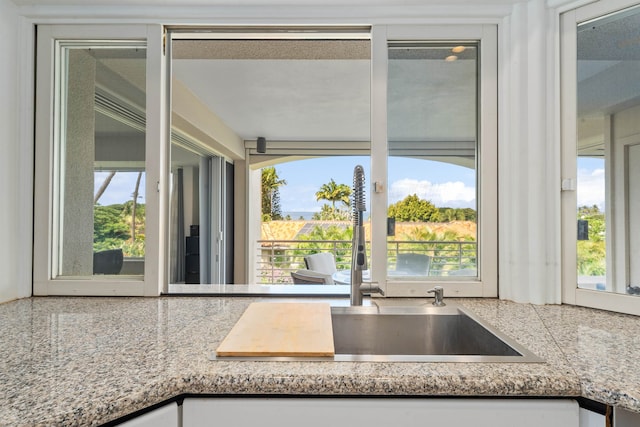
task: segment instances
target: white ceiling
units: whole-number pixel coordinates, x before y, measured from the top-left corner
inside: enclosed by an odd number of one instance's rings
[[[640,71],[640,8],[636,8],[614,14],[578,26],[577,56],[578,62],[578,112],[580,116],[600,116],[627,108],[640,102],[640,82],[638,78]]]
[[[370,141],[370,122],[371,64],[359,48],[343,50],[350,53],[331,58],[331,50],[322,46],[324,40],[309,48],[303,57],[289,53],[295,45],[279,50],[267,42],[265,46],[270,53],[266,54],[261,41],[244,43],[234,47],[222,46],[221,50],[200,48],[201,57],[184,54],[188,41],[181,41],[182,45],[176,50],[181,58],[173,61],[173,75],[190,89],[215,114],[244,140],[253,140],[262,135],[269,140],[292,141]],[[475,117],[475,61],[462,60],[447,62],[443,59],[451,53],[451,49],[420,49],[409,58],[390,61],[388,98],[389,112],[389,137],[391,141],[458,140],[473,140],[476,128]],[[320,59],[307,59],[309,49]],[[406,56],[408,51],[402,48],[397,54]],[[367,42],[367,56],[370,49]]]
[[[363,60],[175,60],[173,67],[174,75],[205,103],[209,108],[243,139],[251,141],[262,135],[270,140],[311,141],[369,141],[370,89],[370,61]]]
[[[324,142],[331,141],[370,141],[371,76],[370,45],[368,40],[345,41],[326,40],[287,42],[280,46],[271,41],[245,41],[238,43],[183,40],[173,46],[172,74],[243,140],[254,140],[263,135],[267,140]],[[450,63],[443,59],[451,53],[451,47],[424,49],[395,48],[390,59],[388,100],[389,110],[389,137],[391,142],[446,141],[473,141],[476,127],[475,118],[476,76],[475,61],[461,59]],[[118,88],[131,107],[144,104],[144,51],[103,50],[91,51],[101,64],[100,81],[107,87]],[[104,135],[127,134],[127,126],[98,115],[97,130]],[[475,49],[469,49],[459,57],[475,58]]]

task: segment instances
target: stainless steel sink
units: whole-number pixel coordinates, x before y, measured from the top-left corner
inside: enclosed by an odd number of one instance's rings
[[[516,342],[497,331],[462,307],[450,304],[444,307],[423,306],[399,307],[388,306],[346,307],[332,307],[332,321],[336,361],[441,362],[541,362],[542,360]]]
[[[368,306],[332,307],[331,312],[335,353],[333,357],[218,357],[215,353],[211,355],[210,360],[287,361],[331,361],[346,362],[350,361],[373,362],[542,362],[544,361],[464,308],[448,301],[445,307],[435,307],[431,305],[415,306]]]

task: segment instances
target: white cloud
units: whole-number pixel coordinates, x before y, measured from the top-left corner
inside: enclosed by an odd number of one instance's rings
[[[579,169],[577,175],[577,200],[578,206],[590,206],[597,205],[602,210],[604,210],[605,202],[605,170],[601,168],[592,170],[586,169]]]
[[[431,201],[435,206],[442,207],[454,207],[458,208],[467,207],[475,208],[475,201],[476,195],[475,188],[467,186],[462,182],[458,181],[452,182],[447,182],[434,184],[426,180],[421,181],[407,178],[393,182],[390,186],[389,193],[389,203],[395,203],[412,194],[416,194],[419,198]]]

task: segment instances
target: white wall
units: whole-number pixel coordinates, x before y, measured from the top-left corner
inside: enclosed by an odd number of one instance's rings
[[[557,73],[558,26],[554,10],[548,9],[542,0],[529,0],[515,5],[512,12],[503,23],[499,48],[502,59],[500,66],[499,133],[499,293],[501,298],[523,303],[547,304],[561,302],[560,227],[560,144],[557,130],[560,111],[556,108],[557,88],[555,84]]]
[[[22,297],[29,296],[30,284],[24,281],[25,275],[21,268],[31,268],[31,252],[23,250],[31,245],[31,235],[21,235],[20,231],[24,224],[22,211],[26,201],[31,200],[32,195],[29,187],[21,186],[20,164],[24,160],[19,141],[19,116],[17,112],[18,100],[19,28],[17,8],[8,0],[0,0],[0,51],[2,55],[0,62],[0,231],[0,303]],[[27,280],[32,276],[29,270]]]

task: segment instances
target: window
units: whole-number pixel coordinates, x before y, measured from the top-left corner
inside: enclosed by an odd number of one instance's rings
[[[335,269],[341,273],[330,279],[336,284],[347,284],[348,278],[340,280],[351,268],[353,226],[352,205],[353,172],[356,165],[364,166],[366,176],[370,175],[370,158],[366,156],[340,156],[336,155],[286,161],[261,169],[263,204],[262,208],[261,235],[257,245],[258,251],[256,284],[294,284],[291,272],[307,269],[304,257],[326,251],[334,257]],[[369,205],[364,220],[365,231],[369,231]],[[349,293],[346,288],[340,292]],[[370,246],[370,236],[366,242]]]
[[[157,223],[153,208],[157,203],[157,197],[149,192],[149,180],[156,181],[159,163],[151,171],[148,167],[148,63],[155,55],[148,52],[146,27],[71,27],[42,25],[38,32],[38,56],[36,138],[35,256],[42,261],[34,265],[34,294],[158,294],[157,274],[148,274],[148,264],[157,265],[157,251],[152,249],[150,260],[148,238],[157,242],[157,229],[148,229],[149,221]]]
[[[562,72],[563,82],[563,144],[565,156],[563,160],[563,209],[565,258],[564,263],[564,298],[566,302],[613,310],[640,314],[640,303],[634,296],[640,294],[640,248],[637,242],[640,229],[636,212],[639,206],[638,173],[640,162],[640,129],[637,124],[640,111],[640,86],[638,82],[638,70],[640,66],[640,49],[634,29],[640,24],[640,7],[623,8],[625,5],[606,2],[587,6],[567,13],[563,16]]]
[[[449,296],[497,296],[497,26],[409,26],[269,28],[199,28],[196,33],[185,28],[168,31],[167,56],[163,55],[161,26],[104,26],[40,26],[39,31],[38,83],[36,225],[36,256],[50,261],[35,273],[36,294],[119,294],[152,295],[172,283],[188,282],[187,273],[198,274],[197,283],[257,283],[260,259],[260,174],[265,167],[322,158],[346,160],[353,156],[365,167],[369,268],[368,277],[382,287],[388,296],[422,296],[436,283],[445,286]],[[136,274],[93,273],[93,252],[98,250],[92,235],[97,221],[93,202],[97,197],[102,224],[100,245],[106,241],[105,230],[117,222],[102,218],[116,179],[128,177],[129,194],[117,203],[136,209],[117,237],[132,244],[144,240],[144,250],[122,257],[140,263]],[[389,219],[390,208],[413,194],[394,193],[401,178],[459,188],[457,199],[437,199],[416,185],[417,202],[429,202],[432,216],[418,218],[415,234],[400,216],[395,217],[395,237]],[[461,223],[470,230],[464,235],[441,232],[427,237],[421,226],[426,222],[440,224]],[[400,277],[401,257],[428,256],[430,267]],[[198,267],[186,267],[193,245],[186,238],[198,236]],[[82,100],[77,102],[65,84],[86,81]],[[66,79],[78,64],[101,70],[96,74],[77,67],[81,79]],[[350,178],[336,180],[336,184],[352,185],[353,163],[343,171]],[[99,147],[102,135],[95,131],[104,125],[107,145]],[[171,96],[167,96],[166,76],[171,78]],[[267,145],[258,150],[257,141],[263,138]],[[101,183],[107,183],[105,193],[98,195]],[[71,58],[81,53],[85,62]],[[136,57],[141,68],[131,65]]]
[[[351,187],[354,162],[370,165],[370,97],[371,49],[368,28],[214,28],[194,34],[183,28],[171,32],[173,90],[177,102],[183,91],[196,94],[190,105],[199,104],[199,110],[178,112],[179,106],[174,105],[174,114],[184,114],[179,126],[195,122],[197,117],[209,117],[209,147],[234,159],[243,178],[248,195],[246,241],[233,243],[245,247],[247,278],[245,283],[268,285],[292,284],[291,272],[305,267],[303,253],[332,250],[334,245],[315,247],[317,242],[305,243],[297,240],[318,237],[318,232],[331,222],[344,233],[348,233],[350,207],[328,202],[326,212],[316,211],[316,193],[333,179],[336,185]],[[285,184],[262,191],[263,173],[275,173],[282,168],[287,169]],[[239,234],[223,233],[227,241],[239,238]],[[339,266],[348,269],[349,260],[334,252],[344,262]],[[243,152],[231,152],[239,141]],[[265,147],[257,149],[258,137],[264,142]],[[244,220],[244,211],[239,211],[239,222]],[[189,292],[190,288],[184,285],[179,291]],[[309,217],[299,222],[300,215]],[[320,219],[312,219],[314,211]],[[267,208],[261,200],[267,198]],[[207,124],[199,122],[200,129]],[[340,245],[351,245],[343,241]]]
[[[386,281],[386,294],[393,296],[426,295],[427,290],[437,284],[445,287],[445,294],[463,296],[497,296],[497,200],[496,149],[497,145],[496,28],[491,26],[473,27],[388,27],[386,38],[386,59],[373,67],[386,67],[386,152],[386,215],[388,223],[378,221],[378,227],[386,230],[387,250],[384,270],[376,273],[377,281]],[[380,233],[374,243],[385,237]]]
[[[388,197],[389,208],[388,280],[429,281],[478,277],[477,252],[477,170],[476,159],[478,122],[478,49],[475,43],[443,43],[392,42],[389,46],[388,107],[389,172]]]
[[[233,195],[233,165],[214,153],[200,141],[190,140],[174,128],[171,147],[171,191],[169,219],[170,237],[169,263],[170,267],[169,284],[190,284],[232,283],[232,269],[233,251],[226,244],[233,241],[232,214],[228,215],[227,208],[233,208],[232,200],[228,197]]]

